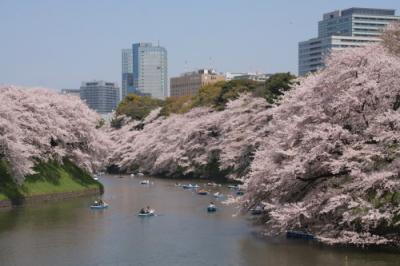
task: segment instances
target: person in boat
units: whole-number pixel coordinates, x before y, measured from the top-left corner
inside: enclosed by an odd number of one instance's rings
[[[207,208],[207,209],[209,212],[216,211],[216,205],[215,207],[214,202],[211,201]]]
[[[104,204],[104,202],[100,199],[98,202],[99,207],[100,206],[103,206]]]
[[[141,214],[145,214],[146,212],[144,208],[142,208],[139,213]]]
[[[146,213],[150,213],[151,210],[149,205],[148,207],[147,205],[146,209]]]

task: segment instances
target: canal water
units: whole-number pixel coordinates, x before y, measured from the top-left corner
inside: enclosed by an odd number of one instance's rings
[[[104,176],[99,179],[106,186],[103,200],[109,203],[109,208],[104,210],[91,210],[89,206],[93,198],[88,197],[53,203],[48,203],[0,211],[0,266],[36,265],[40,266],[53,265],[193,265],[236,265],[307,266],[311,265],[336,266],[340,265],[365,266],[400,265],[400,255],[391,253],[368,250],[331,248],[302,241],[287,240],[283,238],[262,239],[258,237],[257,227],[253,226],[248,218],[237,214],[236,206],[225,206],[210,196],[202,196],[176,186],[175,181],[151,178],[152,185],[141,185],[139,178]],[[156,216],[143,218],[136,215],[139,209],[148,205],[158,211]],[[207,214],[206,207],[211,200],[215,201],[219,211]],[[213,192],[220,191],[225,195],[234,194],[227,187],[207,189]]]

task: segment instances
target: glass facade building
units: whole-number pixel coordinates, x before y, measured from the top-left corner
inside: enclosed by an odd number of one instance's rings
[[[121,54],[121,60],[122,64],[121,66],[122,72],[121,89],[120,93],[121,97],[121,101],[127,94],[127,93],[131,93],[134,92],[133,85],[133,61],[132,49],[122,49]]]
[[[299,75],[304,75],[310,72],[314,72],[324,67],[324,58],[328,55],[330,51],[363,46],[372,43],[380,41],[379,37],[384,27],[394,21],[400,21],[400,17],[395,15],[395,10],[389,9],[351,8],[344,10],[339,10],[324,14],[323,19],[318,25],[318,37],[299,43]]]
[[[137,43],[132,45],[133,73],[133,88],[138,91],[139,94],[146,95],[150,95],[155,98],[162,99],[168,96],[168,80],[167,53],[166,49],[160,46],[154,46],[150,43]]]
[[[119,89],[116,83],[103,81],[93,81],[89,82],[82,82],[80,89],[80,98],[92,109],[96,111],[101,114],[105,114],[110,113],[115,109],[119,101],[120,97],[119,93]]]

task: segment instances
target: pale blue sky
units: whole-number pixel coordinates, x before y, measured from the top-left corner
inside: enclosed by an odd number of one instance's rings
[[[90,0],[0,0],[0,84],[14,84],[28,86],[43,86],[56,89],[67,88],[78,88],[82,80],[103,79],[120,83],[120,49],[129,47],[134,42],[145,41],[158,42],[168,50],[170,77],[189,70],[211,66],[219,71],[257,71],[268,72],[289,71],[297,73],[297,42],[317,36],[317,23],[325,12],[352,7],[376,7],[397,9],[400,15],[400,0],[365,0],[361,1],[341,0],[205,0],[198,1],[168,0],[117,1]]]

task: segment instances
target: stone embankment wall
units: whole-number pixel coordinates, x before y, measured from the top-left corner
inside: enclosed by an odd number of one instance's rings
[[[29,204],[34,204],[46,202],[50,202],[63,200],[73,198],[85,196],[95,195],[99,195],[102,193],[101,192],[100,188],[92,188],[85,190],[81,191],[69,192],[54,193],[42,195],[38,195],[27,197],[23,200],[23,205]],[[8,200],[0,200],[0,208],[9,208],[13,207],[12,201]]]

